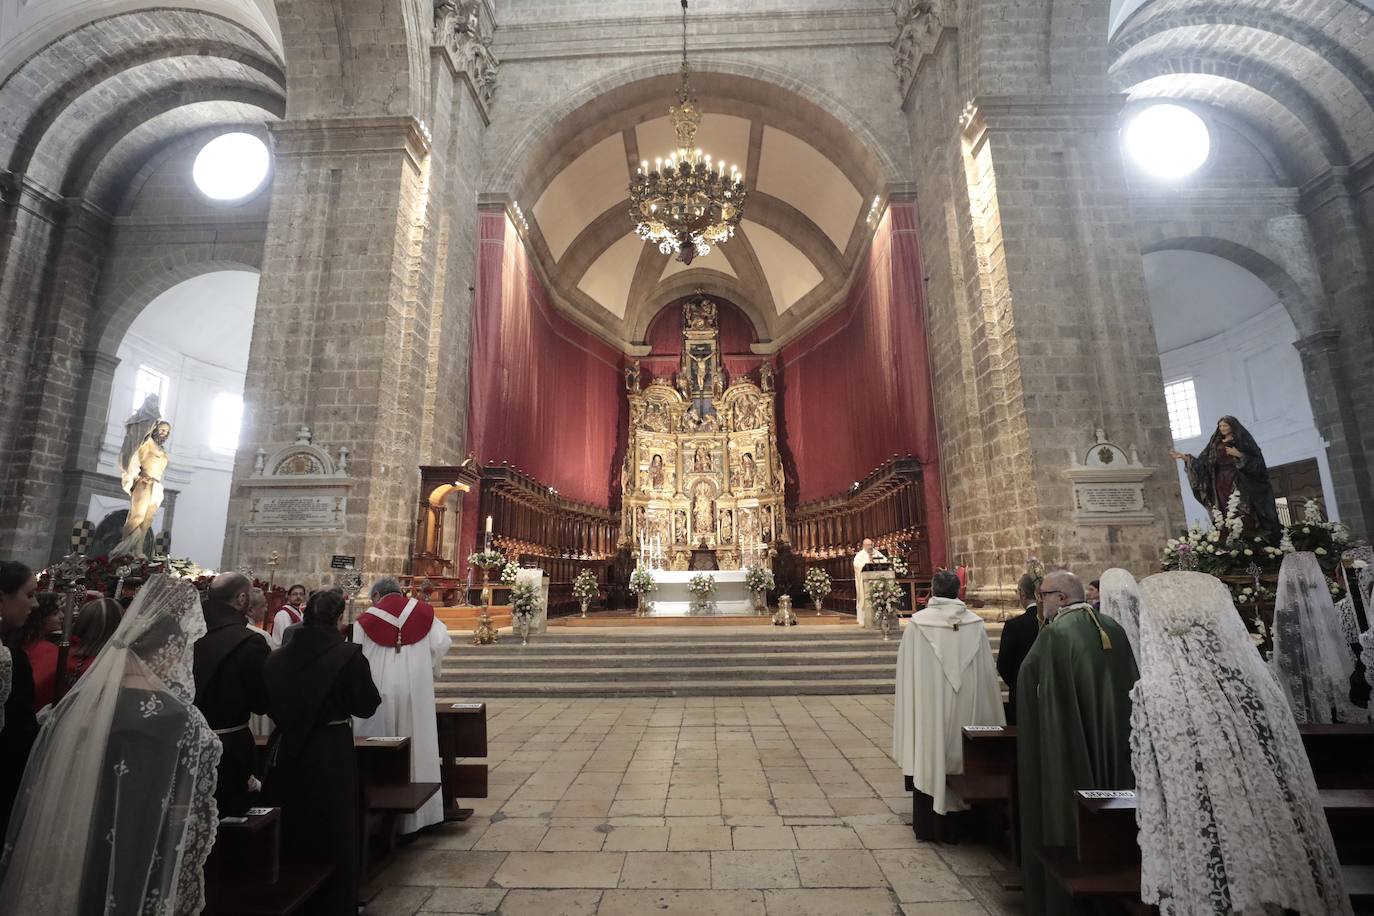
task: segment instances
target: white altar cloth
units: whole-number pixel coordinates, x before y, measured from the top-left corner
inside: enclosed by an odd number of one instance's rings
[[[654,572],[657,588],[650,597],[654,607],[648,616],[665,617],[683,617],[692,615],[691,606],[694,598],[687,586],[692,577],[701,573],[697,571],[673,571],[659,570]],[[741,570],[706,571],[715,581],[714,608],[697,616],[746,616],[755,614],[750,596],[744,587],[745,571]]]

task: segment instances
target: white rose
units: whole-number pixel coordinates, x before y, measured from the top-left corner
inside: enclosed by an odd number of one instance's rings
[[[1323,548],[1319,547],[1313,552],[1317,555],[1322,556],[1326,555],[1327,551]]]
[[[1248,557],[1253,555],[1253,550],[1248,548],[1244,550],[1244,555]]]
[[[1311,530],[1310,527],[1305,526],[1301,529],[1303,534],[1310,534]]]
[[[1354,560],[1353,563],[1353,568],[1358,569],[1362,569],[1367,568],[1368,564],[1365,560]]]
[[[1219,539],[1219,532],[1213,531],[1207,534],[1207,540],[1212,543],[1216,543]]]
[[[1257,647],[1263,643],[1264,639],[1263,635],[1259,633],[1253,633],[1249,635],[1253,644]]]
[[[1253,589],[1249,587],[1242,588],[1242,593],[1247,595],[1252,593]]]

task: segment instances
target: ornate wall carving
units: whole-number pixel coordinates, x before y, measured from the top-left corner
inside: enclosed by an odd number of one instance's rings
[[[665,560],[675,569],[686,569],[691,549],[704,546],[716,550],[721,569],[735,568],[759,558],[785,530],[784,480],[777,450],[775,397],[770,373],[758,383],[746,377],[730,381],[721,361],[716,304],[701,295],[684,308],[682,358],[672,379],[658,378],[641,390],[637,363],[626,371],[630,428],[622,480],[623,542],[637,549],[641,543],[660,545]]]

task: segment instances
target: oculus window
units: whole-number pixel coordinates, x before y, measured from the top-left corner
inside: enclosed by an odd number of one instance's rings
[[[264,141],[251,133],[232,132],[219,135],[204,145],[195,158],[192,170],[192,177],[198,189],[212,200],[228,202],[244,199],[259,189],[267,178],[270,167],[270,155]]]
[[[1177,104],[1159,103],[1143,108],[1130,118],[1124,130],[1124,143],[1126,151],[1143,170],[1157,178],[1178,179],[1193,173],[1205,163],[1210,151],[1210,134],[1204,120],[1191,110]]]

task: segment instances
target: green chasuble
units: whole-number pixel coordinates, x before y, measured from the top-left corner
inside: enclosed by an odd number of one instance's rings
[[[1075,904],[1041,864],[1039,852],[1042,847],[1073,847],[1076,842],[1076,802],[1072,792],[1085,789],[1117,790],[1134,788],[1129,741],[1131,706],[1129,692],[1140,675],[1126,634],[1115,620],[1093,612],[1089,605],[1079,604],[1065,609],[1043,629],[1020,669],[1017,695],[1019,803],[1025,904],[1031,916],[1064,916],[1095,912],[1089,904]]]

